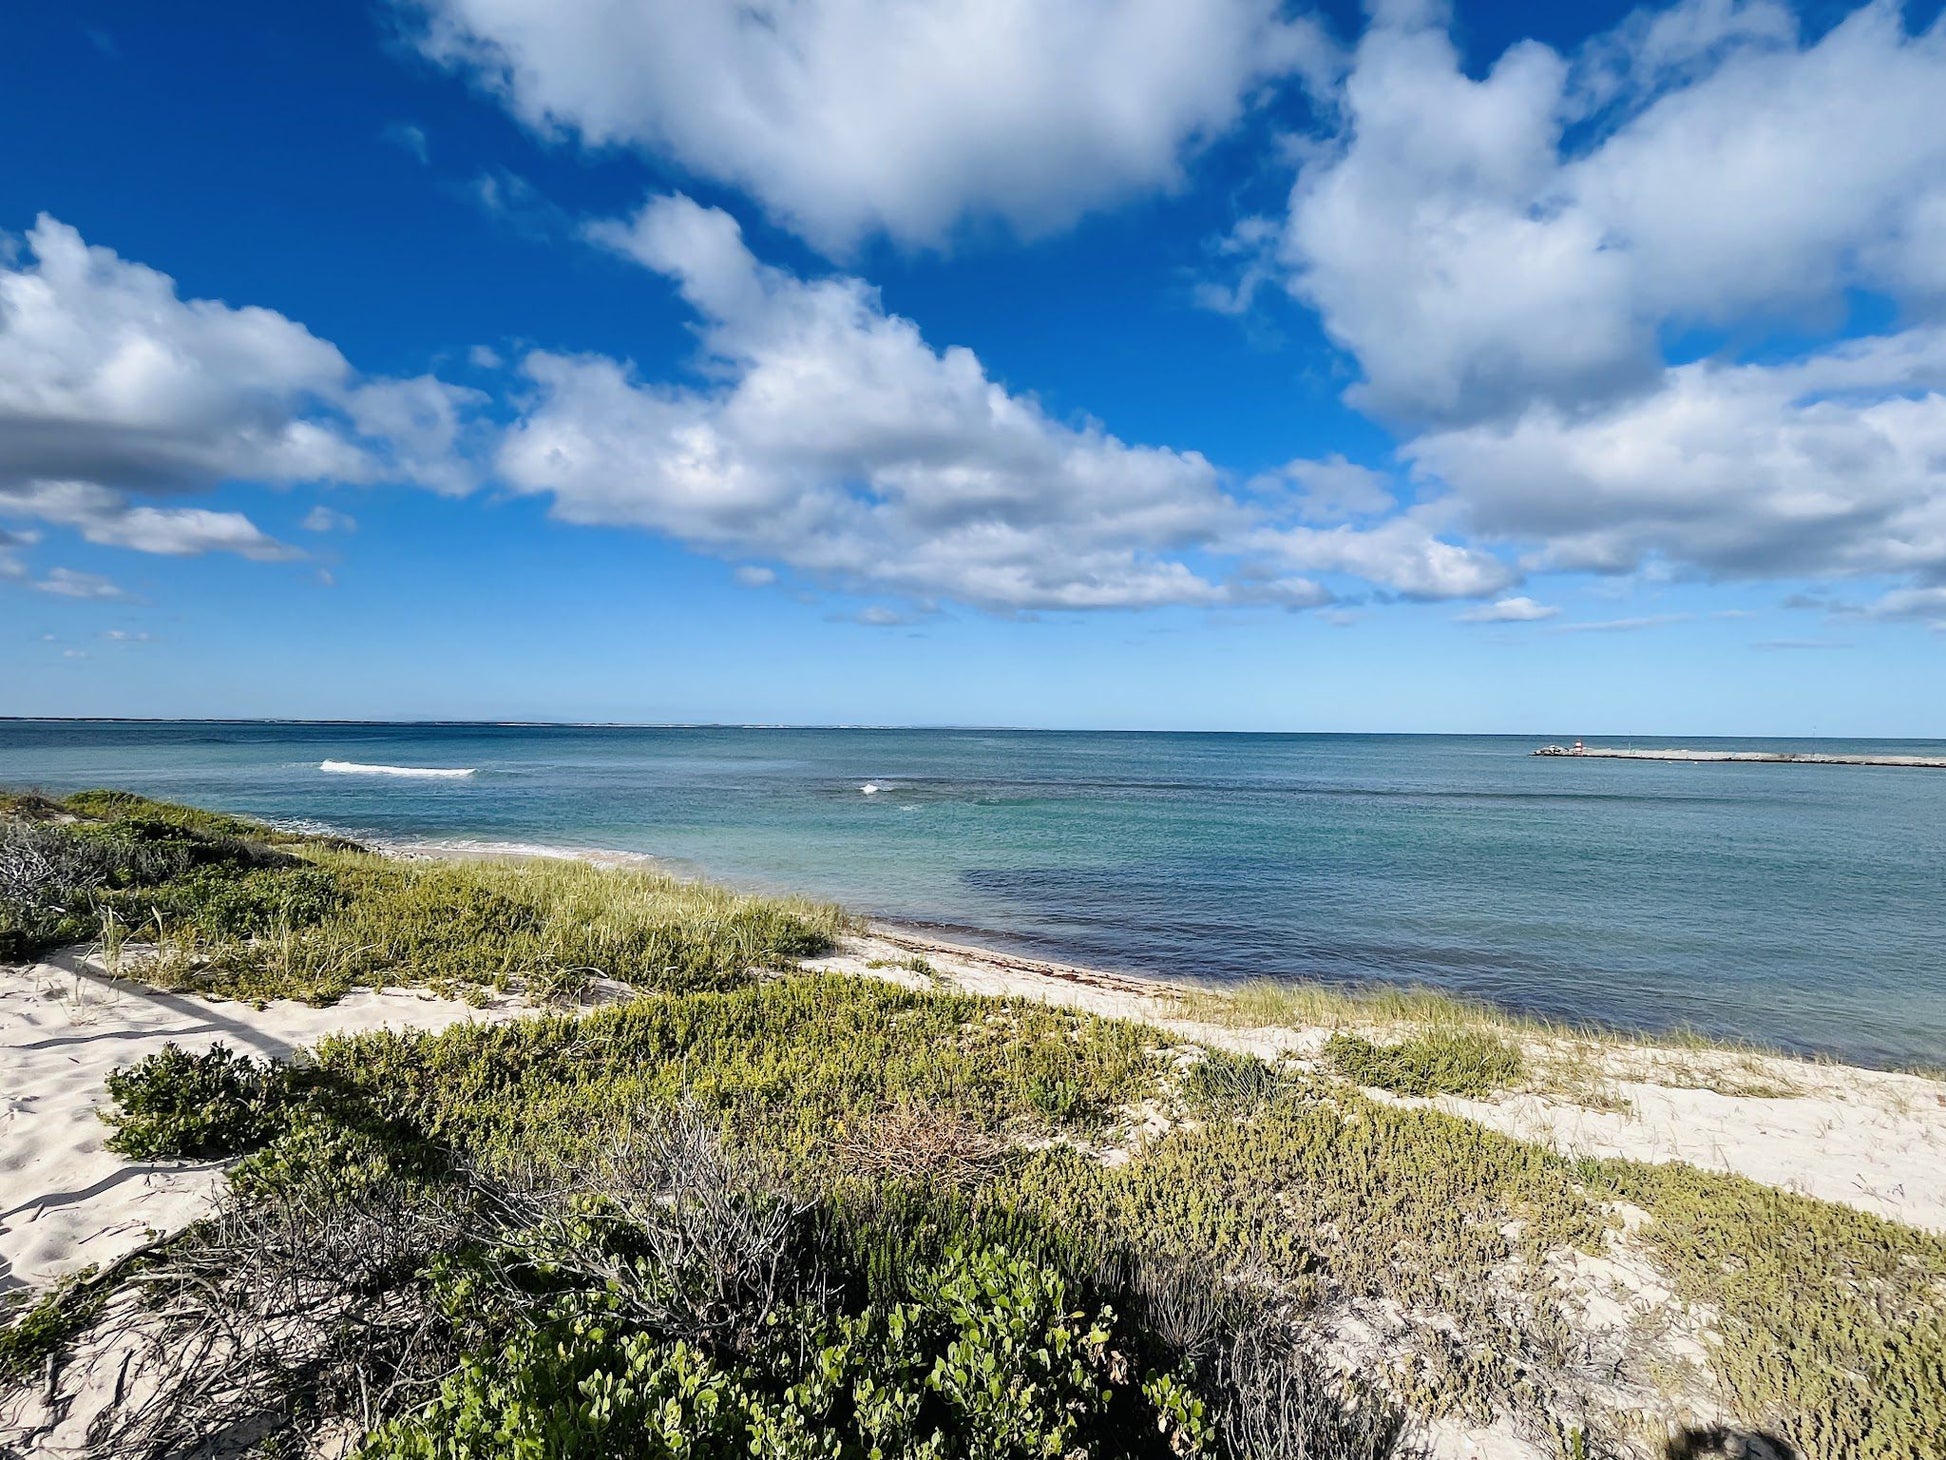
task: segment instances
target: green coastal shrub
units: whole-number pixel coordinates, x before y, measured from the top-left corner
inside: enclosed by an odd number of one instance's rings
[[[1897,1460],[1946,1455],[1946,1238],[1856,1210],[1678,1163],[1648,1165],[1611,1161],[1600,1164],[1600,1181],[1619,1199],[1654,1212],[1642,1240],[1681,1293],[1715,1312],[1723,1339],[1711,1356],[1744,1421],[1782,1436],[1804,1460]]]
[[[231,1188],[247,1199],[298,1194],[327,1205],[350,1204],[397,1183],[433,1183],[449,1175],[449,1166],[440,1150],[404,1131],[367,1120],[351,1123],[311,1092],[311,1100],[288,1111],[270,1140],[244,1157],[228,1174]]]
[[[285,1072],[273,1063],[239,1055],[220,1042],[198,1056],[170,1042],[158,1052],[107,1077],[106,1088],[116,1107],[102,1114],[115,1131],[106,1143],[108,1148],[133,1160],[214,1159],[244,1154],[265,1145],[284,1128],[290,1117],[292,1098]]]
[[[595,1315],[555,1315],[552,1321],[525,1329],[496,1352],[468,1357],[422,1413],[381,1426],[358,1452],[360,1460],[482,1460],[503,1454],[529,1460],[602,1460],[625,1455],[708,1458],[748,1454],[750,1397],[732,1377],[688,1344],[659,1345],[648,1334],[617,1336]]]
[[[371,1100],[374,1109],[445,1143],[491,1170],[543,1159],[571,1170],[646,1109],[668,1109],[687,1097],[734,1130],[813,1174],[856,1167],[845,1150],[880,1138],[882,1116],[898,1109],[926,1109],[997,1138],[1045,1134],[1049,1127],[1090,1130],[1117,1108],[1157,1088],[1156,1066],[1140,1029],[1042,1005],[917,992],[879,981],[803,975],[712,993],[656,995],[588,1013],[455,1027],[440,1034],[382,1032],[321,1042],[317,1055],[322,1075]]]
[[[88,1292],[81,1286],[95,1271],[92,1266],[39,1296],[24,1288],[0,1294],[0,1393],[35,1376],[50,1356],[60,1352],[100,1313],[106,1294]]]
[[[13,797],[0,807],[0,958],[29,958],[62,944],[93,939],[109,916],[131,927],[211,910],[223,936],[253,936],[267,920],[236,915],[252,901],[282,907],[296,895],[317,896],[315,885],[301,893],[288,880],[304,876],[305,863],[282,848],[297,839],[251,823],[117,793],[89,791],[60,804],[36,797]]]
[[[1523,1077],[1524,1061],[1519,1049],[1504,1039],[1476,1031],[1434,1029],[1393,1044],[1376,1044],[1360,1036],[1339,1031],[1324,1045],[1324,1058],[1341,1075],[1362,1087],[1375,1088],[1406,1096],[1458,1095],[1480,1096],[1508,1086]]]
[[[830,976],[751,977],[836,934],[837,913],[577,866],[418,866],[312,845],[225,840],[234,829],[100,801],[98,826],[35,803],[18,819],[52,827],[82,894],[130,915],[148,898],[195,956],[192,986],[241,995],[448,974],[457,981],[624,978],[650,993],[596,1013],[331,1040],[257,1110],[271,1139],[233,1168],[229,1205],[155,1262],[176,1334],[245,1324],[254,1370],[171,1433],[180,1454],[273,1415],[288,1451],[369,1424],[367,1460],[609,1456],[926,1457],[1046,1454],[1377,1460],[1402,1453],[1403,1413],[1525,1425],[1571,1455],[1620,1453],[1634,1418],[1601,1409],[1633,1382],[1676,1395],[1714,1389],[1726,1424],[1782,1436],[1803,1460],[1946,1456],[1946,1240],[1837,1206],[1683,1166],[1572,1159],[1433,1108],[1374,1100],[1336,1080],[1219,1053],[1183,1061],[1180,1034],[1048,1007]],[[1707,1328],[1704,1374],[1648,1367],[1584,1327],[1558,1281],[1560,1259],[1617,1245],[1652,1267]],[[1431,1017],[1432,1031],[1393,1045],[1340,1034],[1324,1062],[1350,1081],[1407,1094],[1486,1093],[1523,1077],[1515,1046]],[[775,1183],[756,1207],[696,1183],[614,1179],[674,1110]],[[153,1092],[160,1143],[180,1151],[197,1121],[250,1125],[253,1061],[214,1104]],[[69,1310],[0,1304],[0,1352],[36,1361],[67,1341]],[[1391,1323],[1354,1389],[1314,1358],[1343,1313]],[[725,1265],[715,1237],[755,1227],[778,1240]],[[1664,1360],[1653,1329],[1624,1337]],[[795,1213],[780,1236],[765,1213]]]
[[[179,836],[214,844],[229,843],[255,847],[307,845],[316,839],[298,833],[282,831],[253,820],[176,803],[155,800],[126,791],[98,789],[79,792],[66,797],[61,807],[69,814],[146,828],[150,836]]]
[[[158,918],[163,928],[178,938],[216,944],[264,938],[283,929],[308,928],[323,922],[342,908],[350,895],[342,880],[326,869],[299,862],[246,868],[200,867],[153,889],[144,898],[150,918]]]
[[[158,1351],[171,1452],[190,1452],[248,1422],[274,1453],[298,1453],[319,1432],[366,1426],[359,1460],[615,1460],[630,1456],[1063,1460],[1284,1460],[1386,1460],[1401,1453],[1398,1407],[1342,1388],[1309,1358],[1280,1316],[1236,1298],[1211,1263],[1141,1273],[1085,1221],[1050,1221],[966,1191],[913,1182],[890,1200],[793,1190],[793,1172],[718,1131],[698,1105],[644,1117],[562,1188],[551,1164],[496,1179],[464,1160],[440,1162],[406,1122],[380,1121],[363,1095],[330,1068],[305,1071],[307,1101],[289,1129],[234,1170],[227,1201],[154,1261],[153,1291],[171,1296]],[[248,1338],[213,1391],[180,1351],[210,1331]],[[143,1414],[110,1421],[118,1444],[141,1431]]]
[[[709,1460],[762,1456],[860,1460],[896,1456],[948,1460],[1088,1460],[1206,1453],[1214,1429],[1187,1376],[1169,1373],[1136,1378],[1118,1347],[1114,1313],[1079,1307],[1059,1273],[1000,1248],[957,1252],[916,1280],[911,1301],[832,1316],[808,1305],[768,1314],[749,1353],[715,1356],[695,1344],[633,1329],[602,1294],[563,1299],[496,1350],[469,1357],[423,1410],[380,1427],[366,1442],[360,1460],[464,1460],[505,1453],[540,1460],[604,1460],[624,1454]]]

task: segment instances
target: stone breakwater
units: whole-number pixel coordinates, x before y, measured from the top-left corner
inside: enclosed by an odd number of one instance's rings
[[[1668,749],[1570,748],[1547,746],[1533,752],[1536,756],[1582,758],[1621,759],[1701,763],[1728,762],[1830,764],[1946,769],[1946,757],[1895,755],[1695,750],[1675,748]]]

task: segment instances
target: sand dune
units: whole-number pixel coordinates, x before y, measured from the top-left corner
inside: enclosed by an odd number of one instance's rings
[[[205,1212],[223,1180],[222,1163],[132,1164],[106,1151],[99,1113],[108,1072],[173,1042],[197,1050],[219,1041],[254,1054],[283,1059],[329,1034],[386,1027],[440,1029],[465,1020],[515,1018],[527,1010],[512,998],[481,1010],[419,991],[356,992],[328,1009],[281,1001],[261,1007],[144,990],[70,955],[24,968],[0,968],[0,1288],[41,1284],[134,1251],[156,1231],[176,1231]],[[1581,1091],[1539,1088],[1488,1100],[1430,1102],[1513,1135],[1573,1152],[1692,1162],[1946,1231],[1946,1084],[1928,1079],[1728,1051],[1658,1050],[1619,1042],[1550,1050],[1549,1037],[1533,1036],[1528,1049],[1536,1064],[1570,1055],[1588,1076]],[[814,966],[926,987],[943,984],[982,994],[1026,997],[1159,1024],[1185,1040],[1301,1062],[1314,1058],[1331,1031],[1320,1027],[1236,1028],[1185,1018],[1180,991],[1165,983],[956,946],[891,928],[877,928]],[[38,1453],[86,1455],[86,1422],[106,1404],[115,1353],[77,1361],[54,1410],[28,1396],[24,1413],[0,1419],[37,1438]],[[1432,1425],[1424,1437],[1441,1460],[1532,1460],[1541,1452],[1500,1425],[1484,1428],[1454,1422]]]
[[[98,1117],[106,1075],[172,1042],[197,1050],[221,1041],[245,1052],[282,1059],[330,1034],[390,1027],[444,1028],[459,1021],[516,1017],[525,1007],[511,998],[482,1010],[419,990],[357,991],[327,1009],[281,1000],[262,1008],[158,992],[109,977],[71,954],[44,964],[0,970],[0,1287],[39,1285],[91,1263],[104,1263],[199,1216],[222,1181],[222,1164],[132,1164],[103,1149],[107,1128]],[[1946,1084],[1917,1076],[1710,1050],[1654,1051],[1619,1044],[1573,1050],[1605,1098],[1600,1104],[1580,1103],[1571,1092],[1520,1092],[1485,1100],[1441,1099],[1432,1103],[1491,1127],[1573,1153],[1692,1162],[1936,1230],[1946,1230]],[[1175,990],[1160,982],[987,952],[880,928],[817,966],[925,984],[899,965],[919,954],[947,981],[970,992],[1027,997],[1158,1023],[1189,1039],[1246,1052],[1305,1060],[1315,1055],[1330,1031],[1322,1028],[1233,1028],[1185,1019]]]

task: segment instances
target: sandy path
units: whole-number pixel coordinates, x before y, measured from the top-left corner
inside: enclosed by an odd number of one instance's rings
[[[47,964],[0,968],[0,1291],[25,1283],[39,1285],[91,1263],[104,1263],[142,1244],[150,1229],[173,1230],[199,1217],[222,1181],[222,1163],[157,1165],[129,1162],[103,1149],[108,1130],[97,1114],[107,1074],[172,1042],[196,1051],[222,1041],[240,1052],[282,1059],[332,1033],[408,1027],[440,1029],[463,1020],[505,1018],[523,1011],[512,1000],[484,1010],[416,991],[358,991],[326,1009],[280,1000],[260,1010],[246,1004],[162,993],[108,978],[66,954]]]
[[[1566,1153],[1659,1162],[1679,1160],[1946,1232],[1946,1083],[1931,1078],[1741,1052],[1535,1038],[1526,1041],[1530,1063],[1540,1070],[1570,1064],[1588,1095],[1544,1088],[1480,1101],[1450,1097],[1407,1103],[1432,1104],[1519,1138],[1549,1145]],[[974,993],[1034,998],[1107,1016],[1150,1021],[1197,1042],[1273,1058],[1311,1059],[1333,1031],[1324,1027],[1228,1027],[1184,1018],[1180,988],[1164,982],[970,948],[896,928],[878,927],[815,966],[927,986],[931,981],[900,966],[920,956],[951,985]]]

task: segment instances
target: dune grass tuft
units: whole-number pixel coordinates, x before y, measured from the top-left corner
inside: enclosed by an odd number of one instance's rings
[[[1541,1028],[1545,1026],[1484,1004],[1424,987],[1375,984],[1328,984],[1312,980],[1251,979],[1232,988],[1199,990],[1184,995],[1185,1016],[1233,1028],[1330,1026],[1347,1024],[1464,1027],[1485,1025]]]
[[[602,978],[647,988],[728,987],[827,951],[849,921],[840,908],[806,899],[754,897],[649,871],[610,871],[571,861],[413,862],[380,856],[342,840],[285,833],[256,823],[116,792],[84,792],[57,803],[35,800],[31,816],[0,811],[0,956],[26,956],[103,933],[156,945],[142,976],[165,988],[256,1000],[285,997],[328,1003],[356,986],[439,985],[455,991],[519,988],[540,998]]]
[[[1471,1029],[1434,1028],[1395,1043],[1377,1044],[1361,1036],[1341,1031],[1332,1035],[1322,1053],[1336,1071],[1359,1086],[1407,1096],[1457,1095],[1484,1096],[1519,1081],[1525,1071],[1521,1050],[1505,1039]]]

